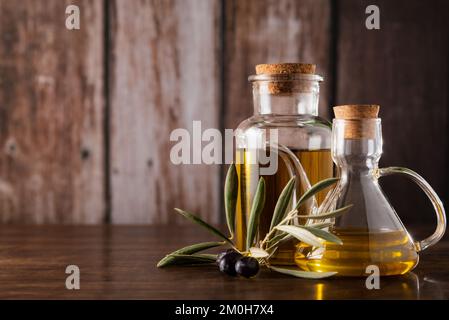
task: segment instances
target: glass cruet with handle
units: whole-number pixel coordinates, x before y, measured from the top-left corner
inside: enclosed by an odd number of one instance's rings
[[[378,117],[379,105],[345,105],[334,107],[336,117],[333,122],[331,149],[333,159],[339,171],[340,179],[333,191],[328,194],[320,209],[323,212],[351,205],[350,209],[338,216],[331,219],[332,224],[328,229],[342,240],[342,244],[325,242],[322,248],[301,245],[295,255],[295,261],[300,268],[311,271],[335,271],[341,276],[365,276],[368,268],[378,267],[380,275],[397,275],[407,273],[417,265],[419,260],[418,253],[439,241],[445,233],[446,225],[445,211],[442,202],[431,186],[417,173],[407,168],[397,167],[379,168],[378,164],[382,151],[381,119]],[[394,174],[400,174],[409,178],[421,188],[431,201],[437,217],[437,227],[432,235],[421,241],[414,241],[404,226],[379,185],[378,178]]]

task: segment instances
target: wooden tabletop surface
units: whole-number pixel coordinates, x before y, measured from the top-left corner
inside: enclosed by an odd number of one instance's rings
[[[120,226],[101,227],[97,226],[1,226],[0,231],[0,299],[204,299],[409,299],[449,299],[449,240],[445,240],[420,255],[421,261],[414,271],[406,276],[381,278],[379,290],[366,290],[365,279],[337,278],[322,280],[307,280],[294,278],[267,271],[262,272],[259,277],[249,280],[233,278],[221,274],[215,266],[155,268],[157,261],[166,253],[190,243],[214,240],[211,236],[196,227]],[[65,285],[66,276],[65,270],[68,265],[77,265],[80,269],[80,290],[66,290]]]

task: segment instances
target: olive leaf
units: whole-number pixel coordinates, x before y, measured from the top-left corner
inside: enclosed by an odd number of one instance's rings
[[[194,264],[198,264],[211,263],[215,262],[216,260],[217,255],[207,254],[191,254],[193,255],[185,254],[172,254],[168,256],[172,259],[172,265]]]
[[[267,243],[271,243],[266,250],[268,250],[270,251],[278,246],[282,243],[293,238],[293,236],[284,232],[281,232],[280,234],[276,236],[270,241]]]
[[[196,255],[194,254],[193,256],[199,256],[199,257],[204,259],[208,259],[212,262],[216,262],[217,258],[218,258],[218,254],[204,253],[202,254],[196,254]]]
[[[281,243],[290,239],[294,237],[293,236],[282,231],[274,237],[268,240],[267,243],[268,243],[267,250],[269,250],[277,246]],[[330,226],[334,224],[327,222],[320,222],[322,223],[317,223],[311,224],[306,227],[306,229],[312,228],[313,230],[318,229],[325,228]]]
[[[232,163],[229,168],[226,177],[224,191],[224,200],[226,216],[227,225],[232,239],[233,238],[235,225],[235,215],[237,198],[238,188],[238,178],[235,165],[236,164]]]
[[[336,217],[339,216],[345,212],[353,206],[351,203],[350,205],[348,205],[339,209],[329,212],[321,214],[313,215],[298,215],[297,217],[301,218],[305,218],[313,220],[319,220]]]
[[[263,209],[265,202],[265,181],[262,176],[259,180],[256,191],[251,208],[250,212],[249,221],[247,229],[246,247],[249,248],[252,246],[258,227],[261,213]]]
[[[321,229],[308,226],[298,226],[301,228],[305,229],[309,231],[313,234],[319,238],[326,240],[329,242],[335,243],[341,245],[343,244],[342,240],[335,235],[331,233]]]
[[[194,222],[203,227],[213,234],[221,238],[233,246],[233,242],[217,229],[213,227],[205,222],[200,218],[189,212],[182,210],[178,208],[175,208],[176,211],[188,219]]]
[[[321,229],[326,228],[333,225],[333,223],[329,222],[322,222],[318,223],[315,223],[307,225],[307,227],[316,228]]]
[[[277,272],[284,274],[293,276],[301,278],[312,279],[320,279],[329,277],[334,275],[338,273],[336,272],[315,272],[303,271],[291,269],[281,268],[277,267],[269,266],[270,269]]]
[[[319,238],[309,231],[297,226],[289,225],[283,225],[275,227],[278,230],[283,231],[289,234],[290,234],[297,239],[303,242],[316,247],[324,247],[323,243],[322,242]]]
[[[270,226],[270,230],[272,230],[275,226],[279,224],[284,217],[288,206],[291,200],[293,193],[295,185],[296,178],[294,175],[289,181],[284,188],[280,196],[279,197],[274,210]]]
[[[256,258],[264,258],[269,256],[269,253],[262,249],[257,247],[252,247],[249,249],[250,255],[251,257]]]
[[[303,194],[296,205],[295,209],[297,209],[303,204],[311,197],[315,195],[317,193],[325,189],[340,180],[338,179],[340,178],[330,178],[321,181],[312,186],[312,187]]]
[[[267,243],[273,243],[281,240],[281,239],[285,237],[286,233],[285,232],[281,232],[279,233],[275,236],[267,241]]]
[[[207,242],[199,243],[187,246],[177,250],[167,255],[158,262],[157,267],[161,268],[170,265],[174,263],[176,259],[172,256],[175,255],[188,255],[201,251],[220,246],[225,244],[224,240],[223,242]]]

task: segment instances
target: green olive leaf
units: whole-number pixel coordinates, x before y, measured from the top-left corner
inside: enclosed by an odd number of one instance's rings
[[[354,205],[351,204],[349,205],[348,205],[339,209],[329,212],[321,214],[313,215],[298,215],[297,217],[301,218],[305,218],[313,220],[319,220],[331,218],[339,216],[346,212],[349,209]]]
[[[279,197],[274,210],[273,215],[270,226],[270,231],[277,225],[281,222],[285,215],[287,209],[292,197],[295,185],[296,177],[292,177],[286,185],[283,190],[280,196]]]
[[[191,221],[194,222],[203,227],[216,236],[224,240],[233,246],[233,242],[229,239],[221,232],[217,229],[203,221],[202,219],[191,213],[177,208],[175,208],[176,211]]]
[[[190,255],[186,254],[170,254],[172,255],[167,256],[171,258],[170,263],[170,265],[175,265],[196,264],[214,263],[216,260],[217,255],[209,254],[194,254]]]
[[[249,221],[247,231],[246,247],[249,248],[252,246],[258,227],[261,213],[263,209],[265,202],[265,181],[262,176],[259,180],[252,204],[250,212]]]
[[[338,273],[336,272],[316,272],[302,271],[294,269],[289,269],[270,266],[269,267],[270,269],[277,272],[284,274],[293,276],[301,278],[312,279],[321,279],[333,276],[334,275]]]
[[[272,238],[271,238],[266,242],[269,243],[274,243],[278,241],[279,241],[285,237],[286,233],[284,232],[278,232],[278,234]]]
[[[216,262],[218,255],[219,254],[204,253],[202,254],[195,254],[192,256],[199,256],[199,257],[204,259],[208,259],[212,262]]]
[[[309,231],[313,234],[319,238],[323,239],[329,242],[335,243],[341,245],[343,244],[343,242],[340,238],[333,234],[327,231],[321,229],[308,226],[297,226],[304,229],[305,229]]]
[[[293,236],[284,232],[282,232],[276,236],[269,241],[268,243],[270,244],[267,249],[267,251],[271,251],[272,249],[277,248],[280,244],[293,238]]]
[[[295,209],[299,209],[299,207],[305,203],[308,199],[316,194],[321,191],[334,184],[341,179],[339,178],[328,178],[330,179],[326,179],[319,182],[314,185],[302,195],[297,204],[295,208]]]
[[[281,243],[290,239],[294,237],[293,236],[282,231],[283,232],[280,231],[277,235],[267,241],[269,245],[267,250],[271,250],[273,248],[277,246]],[[327,222],[319,222],[321,223],[316,223],[308,225],[305,229],[311,228],[316,229],[320,229],[328,227],[333,225],[333,223]]]
[[[232,239],[233,238],[235,225],[235,215],[237,198],[238,188],[238,178],[236,170],[236,167],[234,163],[232,163],[229,168],[226,177],[224,191],[224,197],[226,217],[227,225]]]
[[[290,234],[297,239],[303,242],[316,247],[324,247],[324,245],[321,240],[312,233],[309,231],[297,226],[289,225],[283,225],[274,227],[278,230],[283,231],[289,234]]]
[[[167,266],[171,264],[176,260],[173,256],[174,255],[188,255],[215,247],[217,247],[225,244],[224,240],[223,242],[207,242],[199,243],[187,246],[177,250],[167,255],[158,262],[157,267],[161,268]]]

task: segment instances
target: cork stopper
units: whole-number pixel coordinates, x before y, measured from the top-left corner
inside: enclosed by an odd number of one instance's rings
[[[262,64],[256,65],[256,74],[260,75],[261,74],[277,75],[282,74],[314,74],[316,69],[316,65],[312,64],[298,63],[278,63],[276,64]]]
[[[255,67],[257,75],[274,75],[272,76],[281,75],[307,74],[311,75],[315,74],[316,65],[312,64],[300,63],[277,63],[275,64],[260,64]],[[286,79],[284,80],[273,80],[268,83],[268,93],[275,95],[288,94],[294,92],[295,88],[295,83]]]
[[[376,137],[377,121],[369,121],[378,119],[378,115],[380,107],[379,105],[343,105],[334,107],[335,119],[341,119],[346,120],[345,122],[344,135],[345,139],[363,139],[361,138],[371,139]]]

